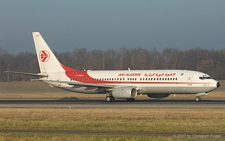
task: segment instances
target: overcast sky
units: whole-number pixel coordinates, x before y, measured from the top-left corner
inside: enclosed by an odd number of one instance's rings
[[[31,32],[36,31],[40,32],[53,51],[61,52],[70,51],[74,48],[101,49],[118,49],[122,47],[132,48],[137,47],[162,49],[166,47],[185,49],[184,50],[196,47],[222,49],[225,47],[225,0],[134,0],[63,0],[59,1],[55,0],[0,0],[0,47],[7,50],[11,53],[17,53],[26,51],[31,52],[35,51]]]

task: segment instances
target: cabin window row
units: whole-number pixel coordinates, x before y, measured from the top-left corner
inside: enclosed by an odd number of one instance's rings
[[[105,81],[125,81],[125,78],[81,78],[77,79],[71,79],[71,81],[94,81],[98,80]],[[169,81],[174,81],[178,79],[176,78],[140,78],[140,81],[167,81],[171,80]],[[137,78],[127,78],[128,81],[137,81]]]
[[[174,81],[178,79],[176,78],[140,78],[140,80],[147,81],[162,81],[166,80],[164,81],[168,80],[172,81],[173,80]]]
[[[106,81],[125,81],[125,78],[81,78],[77,79],[71,79],[71,81],[93,81],[97,80]],[[129,80],[129,79],[128,78],[128,80]],[[135,80],[136,80],[136,79],[135,78]]]

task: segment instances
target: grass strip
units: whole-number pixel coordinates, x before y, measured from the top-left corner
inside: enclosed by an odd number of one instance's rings
[[[118,131],[143,131],[166,132],[173,132],[214,133],[225,133],[225,109],[178,109],[170,109],[165,108],[161,109],[153,108],[108,108],[100,109],[102,108],[68,109],[37,109],[27,108],[23,109],[13,108],[2,108],[0,111],[0,121],[1,129],[25,129],[48,130],[81,130]]]
[[[11,133],[9,134],[0,134],[0,139],[3,141],[22,141],[26,140],[33,141],[73,141],[87,141],[85,140],[92,141],[138,141],[136,140],[143,141],[155,140],[166,141],[178,141],[182,140],[187,141],[193,140],[198,141],[206,141],[210,140],[210,141],[214,140],[219,141],[223,141],[224,139],[224,137],[218,138],[207,138],[202,137],[194,138],[191,137],[187,138],[180,138],[172,136],[149,136],[129,135],[85,135],[77,135],[69,134],[71,135],[59,134],[45,134],[25,133],[19,133],[21,134],[15,133]]]

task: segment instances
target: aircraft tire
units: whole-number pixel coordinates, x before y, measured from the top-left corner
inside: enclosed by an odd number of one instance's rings
[[[112,95],[111,97],[111,101],[114,102],[115,100],[115,99]]]
[[[106,99],[107,102],[111,102],[111,97],[109,96],[107,96]]]
[[[195,101],[197,102],[201,101],[201,98],[200,97],[196,97]]]
[[[112,96],[107,96],[106,99],[107,102],[114,102],[115,100],[116,99]]]

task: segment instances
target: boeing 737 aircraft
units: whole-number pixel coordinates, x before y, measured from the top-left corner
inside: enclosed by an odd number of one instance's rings
[[[47,44],[39,32],[33,32],[33,37],[40,69],[40,73],[36,74],[31,73],[15,72],[12,73],[18,73],[36,76],[38,76],[41,81],[47,83],[51,86],[74,92],[96,94],[106,94],[106,101],[110,102],[116,99],[125,99],[128,101],[134,101],[137,95],[146,95],[151,98],[163,98],[167,97],[171,94],[196,94],[196,101],[200,101],[202,99],[199,97],[207,95],[211,91],[219,87],[220,83],[213,79],[208,75],[204,73],[196,71],[186,70],[126,70],[94,71],[92,70],[82,71],[68,67],[60,63]]]

